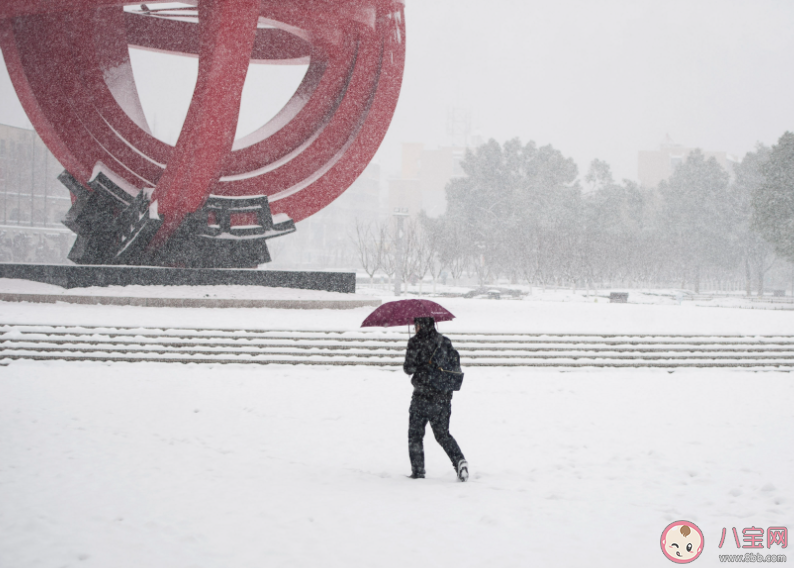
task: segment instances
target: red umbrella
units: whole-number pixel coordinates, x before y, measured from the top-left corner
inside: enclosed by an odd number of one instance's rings
[[[423,317],[432,317],[436,322],[453,320],[455,316],[437,303],[427,300],[410,299],[385,303],[372,312],[362,323],[361,327],[387,327],[414,324],[414,318]]]

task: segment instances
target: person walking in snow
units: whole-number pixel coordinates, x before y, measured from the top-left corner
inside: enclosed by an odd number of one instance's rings
[[[452,390],[439,389],[431,376],[431,359],[435,361],[449,361],[458,359],[449,339],[437,332],[433,317],[414,318],[416,334],[408,341],[404,370],[406,374],[413,375],[411,381],[414,389],[409,410],[409,429],[408,433],[409,451],[412,473],[410,477],[416,479],[425,477],[423,442],[426,425],[429,421],[436,440],[442,447],[450,459],[460,481],[466,481],[468,477],[468,465],[458,444],[449,431],[451,412]]]

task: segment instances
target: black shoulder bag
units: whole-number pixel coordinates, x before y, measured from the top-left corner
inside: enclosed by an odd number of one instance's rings
[[[459,391],[461,388],[464,374],[461,370],[458,352],[451,345],[451,341],[448,350],[442,350],[439,357],[435,357],[444,340],[450,341],[442,335],[439,344],[436,348],[428,361],[429,369],[429,385],[436,390],[448,392],[453,391]]]

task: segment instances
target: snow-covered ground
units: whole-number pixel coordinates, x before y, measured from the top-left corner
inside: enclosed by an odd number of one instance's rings
[[[697,524],[705,535],[705,550],[696,565],[718,565],[717,553],[736,552],[730,528],[794,526],[794,459],[789,446],[794,427],[794,382],[790,373],[713,370],[624,370],[565,372],[531,369],[471,368],[453,404],[452,429],[472,466],[470,483],[456,483],[450,464],[428,430],[426,441],[428,479],[410,481],[406,442],[409,381],[400,369],[129,363],[12,362],[0,370],[0,566],[195,567],[328,566],[353,567],[670,566],[658,547],[662,531],[669,522],[683,518]],[[439,300],[459,318],[442,326],[442,331],[505,331],[746,334],[792,334],[792,313],[679,305],[453,299]],[[0,322],[284,329],[356,329],[370,310],[181,309],[0,303]],[[730,534],[723,549],[716,548],[723,528]]]
[[[769,292],[760,297],[756,295],[747,296],[745,292],[705,291],[698,295],[690,290],[676,289],[623,289],[619,288],[601,289],[582,289],[544,288],[525,285],[501,285],[476,288],[445,285],[438,285],[434,294],[432,286],[426,283],[421,287],[414,285],[407,287],[410,294],[442,297],[451,295],[462,296],[468,294],[477,297],[485,297],[489,291],[501,292],[502,299],[518,295],[523,301],[540,302],[561,302],[590,303],[609,302],[610,293],[628,293],[628,303],[635,304],[675,305],[684,304],[706,307],[720,307],[754,309],[794,309],[794,298],[790,295],[775,297]],[[371,285],[365,282],[357,285],[357,291],[364,294],[389,297],[394,294],[384,285]]]
[[[450,298],[433,298],[458,316],[454,321],[441,323],[441,331],[475,332],[480,331],[504,332],[596,333],[794,334],[794,312],[786,310],[756,310],[700,306],[690,302],[679,304],[656,303],[630,304],[612,304],[603,298],[592,298],[588,301],[539,301],[534,299],[512,300],[497,300]],[[310,330],[356,330],[373,308],[337,310],[236,309],[232,308],[149,308],[130,306],[101,306],[0,302],[0,323],[19,323],[190,327],[195,326],[239,329]],[[380,291],[383,301],[395,300],[391,294]],[[295,291],[302,295],[312,291]]]
[[[149,298],[220,299],[239,300],[304,300],[339,301],[381,298],[384,302],[395,299],[391,286],[358,283],[356,295],[316,290],[253,286],[120,286],[76,288],[68,289],[55,285],[18,279],[0,278],[0,293],[63,296],[91,296]],[[502,301],[510,302],[519,301],[536,304],[559,303],[592,304],[607,304],[610,292],[624,292],[629,294],[629,304],[636,305],[673,306],[778,310],[794,310],[794,301],[790,295],[781,298],[748,296],[737,293],[711,297],[703,296],[694,296],[688,291],[669,289],[649,290],[627,289],[593,290],[545,289],[523,285],[484,287],[479,291],[502,290]],[[473,299],[458,297],[473,292],[475,288],[438,285],[434,295],[432,284],[421,287],[412,284],[406,297],[423,297],[444,302],[465,300],[467,307]],[[519,297],[513,297],[505,291],[520,293]],[[491,299],[484,305],[493,306],[495,300]]]

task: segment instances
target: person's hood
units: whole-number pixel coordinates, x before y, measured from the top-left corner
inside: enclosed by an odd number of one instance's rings
[[[420,327],[416,334],[420,338],[433,336],[438,333],[435,327],[435,322],[433,318],[429,317],[423,317],[421,318],[415,318],[414,322],[420,326]]]

